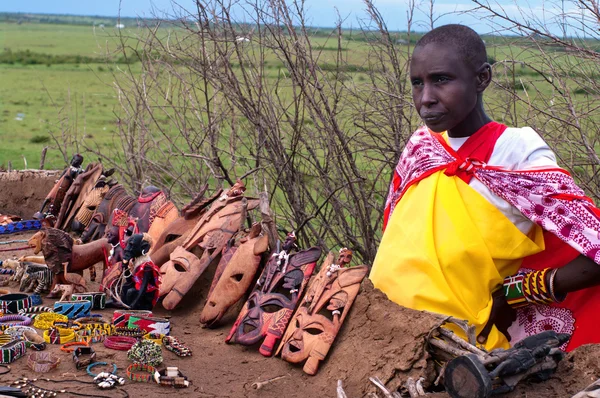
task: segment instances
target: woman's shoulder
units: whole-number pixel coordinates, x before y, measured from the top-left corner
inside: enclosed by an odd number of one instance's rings
[[[495,164],[513,169],[526,169],[538,167],[557,167],[555,154],[539,133],[530,127],[508,127],[499,138],[494,149],[490,164]]]

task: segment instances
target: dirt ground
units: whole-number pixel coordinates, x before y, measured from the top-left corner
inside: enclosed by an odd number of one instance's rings
[[[373,376],[379,377],[391,389],[399,388],[409,376],[431,375],[433,363],[425,351],[424,340],[429,331],[440,321],[430,314],[404,308],[392,303],[367,280],[330,353],[316,376],[306,376],[300,367],[291,365],[278,358],[266,358],[260,355],[257,348],[226,344],[224,340],[241,306],[231,310],[222,321],[222,326],[212,329],[202,329],[198,320],[214,271],[210,267],[192,290],[183,300],[179,310],[167,311],[158,306],[153,313],[158,316],[171,318],[172,334],[192,349],[194,356],[181,358],[163,348],[163,363],[159,368],[176,365],[193,384],[190,388],[175,391],[179,396],[202,397],[303,397],[336,397],[336,382],[341,379],[348,398],[364,397],[375,390],[368,379]],[[505,397],[570,397],[600,377],[600,345],[582,347],[571,354],[562,362],[556,374],[546,382],[521,385]],[[96,396],[119,397],[126,391],[130,397],[156,397],[174,392],[170,389],[151,384],[128,382],[119,391],[101,391],[93,386],[67,381],[73,379],[88,382],[92,380],[83,370],[77,372],[69,354],[60,351],[58,346],[50,345],[47,349],[61,357],[60,367],[42,376],[58,382],[36,381],[39,386]],[[125,368],[130,364],[124,352],[106,349],[101,343],[96,343],[97,360],[117,363],[119,376],[125,376]],[[0,376],[0,385],[5,385],[22,376],[30,378],[38,377],[27,368],[25,357],[12,363],[10,373]],[[8,201],[7,196],[18,198],[17,186],[10,185],[16,192],[6,193],[6,181],[0,177],[0,213],[10,211],[2,208]],[[31,254],[30,250],[0,252],[0,260]],[[28,238],[33,232],[0,236],[0,242]],[[253,388],[253,383],[266,381],[282,377],[257,389]],[[22,242],[9,245],[0,245],[0,250],[24,245]],[[112,320],[112,310],[98,311]],[[91,282],[89,290],[97,290],[98,282]],[[52,306],[53,300],[45,298],[43,305]],[[431,397],[447,397],[446,393],[436,393]],[[17,286],[9,286],[10,291],[18,291]],[[40,194],[28,194],[32,198],[38,198]],[[102,269],[97,265],[98,277]],[[68,393],[59,396],[75,396]]]

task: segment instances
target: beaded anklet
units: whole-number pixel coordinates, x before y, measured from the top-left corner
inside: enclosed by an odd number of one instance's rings
[[[131,337],[121,336],[108,336],[104,341],[104,346],[110,349],[125,351],[129,350],[137,341],[137,339]]]

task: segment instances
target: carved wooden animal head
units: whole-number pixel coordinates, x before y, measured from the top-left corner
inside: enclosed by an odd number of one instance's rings
[[[35,254],[39,254],[42,249],[43,240],[46,238],[46,230],[41,230],[37,232],[28,240],[28,245],[33,249],[34,253]]]
[[[271,356],[275,346],[283,334],[307,282],[314,270],[317,261],[321,254],[321,248],[315,247],[288,255],[285,251],[272,255],[254,289],[232,328],[226,341],[238,343],[245,345],[253,345],[263,340],[259,352],[265,356]]]
[[[368,266],[359,266],[347,268],[338,268],[345,260],[338,260],[338,264],[333,264],[333,253],[329,254],[319,273],[308,288],[307,293],[302,301],[298,310],[292,319],[278,350],[284,360],[293,363],[301,363],[305,361],[304,370],[307,374],[313,375],[317,372],[320,361],[324,360],[332,345],[335,338],[359,291],[361,282],[368,273]]]
[[[76,214],[72,226],[72,230],[77,231],[82,231],[88,226],[91,221],[92,217],[106,194],[110,188],[105,178],[101,178],[85,197],[79,210]]]
[[[247,237],[241,239],[239,247],[230,247],[223,250],[223,254],[215,275],[205,306],[200,316],[200,322],[210,327],[215,326],[231,306],[238,302],[249,289],[259,268],[262,255],[268,248],[268,239],[266,235],[260,237],[261,225],[257,223],[252,228]]]

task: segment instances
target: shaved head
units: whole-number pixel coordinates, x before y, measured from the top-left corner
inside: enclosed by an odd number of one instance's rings
[[[466,26],[457,24],[449,24],[433,29],[422,37],[415,46],[415,50],[424,47],[429,44],[441,45],[455,49],[459,54],[461,58],[465,60],[466,64],[470,66],[475,70],[482,66],[487,60],[487,54],[484,42],[478,34],[472,29]]]

